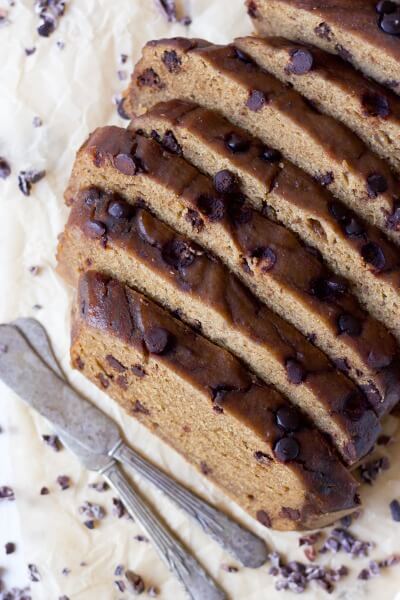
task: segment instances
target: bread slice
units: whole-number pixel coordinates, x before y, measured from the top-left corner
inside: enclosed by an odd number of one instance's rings
[[[264,35],[282,36],[292,40],[314,44],[329,52],[339,55],[369,76],[400,94],[400,75],[399,71],[400,55],[400,45],[397,37],[384,31],[394,27],[394,14],[385,16],[382,10],[378,12],[379,5],[392,3],[385,3],[374,0],[246,0],[248,11],[258,32]]]
[[[398,248],[383,235],[381,231],[359,218],[313,180],[310,176],[281,157],[280,153],[230,123],[219,113],[185,101],[173,100],[164,103],[160,103],[132,121],[132,127],[160,141],[165,148],[180,153],[200,170],[227,184],[231,182],[239,187],[254,207],[296,232],[304,241],[319,251],[332,270],[351,281],[353,290],[370,313],[383,322],[400,341],[400,254]],[[231,134],[249,143],[248,152],[231,154],[224,141]]]
[[[71,356],[73,365],[126,409],[131,414],[177,450],[218,484],[242,507],[266,526],[284,530],[318,527],[332,521],[357,506],[356,483],[324,439],[288,401],[273,389],[260,383],[229,353],[208,341],[140,294],[105,276],[89,271],[80,281],[73,326]]]
[[[263,38],[248,37],[235,40],[235,45],[244,50],[262,67],[282,81],[291,85],[296,90],[315,104],[318,109],[342,122],[355,132],[373,151],[390,163],[393,169],[400,173],[400,98],[388,89],[368,79],[341,58],[328,53],[314,46],[301,44],[276,37]]]
[[[126,107],[131,115],[140,114],[161,100],[180,99],[193,101],[208,108],[219,110],[235,124],[243,127],[283,153],[290,160],[326,184],[333,193],[368,221],[378,226],[399,243],[400,237],[400,224],[396,217],[399,206],[399,184],[386,163],[370,152],[360,138],[340,123],[328,116],[320,113],[302,96],[257,66],[251,58],[233,45],[218,46],[181,38],[150,42],[144,47],[142,58],[135,68],[127,94]],[[244,150],[233,140],[228,141],[233,153]]]
[[[304,332],[311,335],[314,342],[336,360],[346,359],[350,376],[361,383],[369,399],[380,414],[390,410],[399,399],[399,383],[400,371],[397,366],[397,348],[394,340],[383,326],[362,310],[352,295],[347,292],[345,283],[330,273],[315,255],[302,246],[291,232],[267,219],[238,199],[217,193],[211,180],[180,157],[166,151],[155,141],[127,130],[114,127],[104,127],[93,133],[78,153],[66,198],[70,203],[78,187],[95,186],[120,193],[128,201],[135,202],[141,197],[157,216],[185,235],[190,237],[218,256],[269,306]]]
[[[88,268],[105,273],[143,292],[196,328],[214,342],[223,346],[240,357],[263,380],[274,385],[306,412],[322,431],[329,435],[346,462],[354,463],[371,449],[379,432],[378,420],[370,405],[351,381],[336,370],[326,357],[295,329],[260,303],[220,261],[152,215],[141,203],[133,207],[119,196],[93,188],[88,188],[79,192],[74,202],[68,222],[60,240],[58,250],[59,271],[74,286],[81,272]],[[93,232],[93,223],[97,224],[97,230]]]

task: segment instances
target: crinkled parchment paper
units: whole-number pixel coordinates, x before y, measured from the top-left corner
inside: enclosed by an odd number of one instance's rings
[[[304,558],[298,547],[298,535],[269,532],[250,519],[170,449],[134,421],[124,416],[111,400],[69,368],[68,358],[71,293],[54,271],[56,243],[68,213],[63,204],[63,193],[77,148],[95,127],[112,123],[123,125],[112,102],[112,96],[127,84],[117,77],[118,69],[129,73],[144,43],[153,38],[178,35],[202,37],[218,42],[228,42],[233,36],[246,34],[252,30],[241,0],[191,0],[186,7],[194,22],[190,28],[168,23],[151,0],[71,0],[56,32],[47,39],[37,37],[33,0],[18,0],[8,13],[11,24],[0,29],[0,154],[9,160],[13,174],[6,180],[0,180],[0,322],[23,316],[35,316],[42,321],[50,333],[58,356],[72,383],[117,420],[131,444],[182,481],[259,532],[272,548],[287,554],[290,559]],[[119,563],[141,574],[147,584],[159,587],[162,600],[183,600],[185,594],[167,571],[149,543],[137,541],[134,537],[142,532],[137,523],[111,516],[112,492],[99,493],[87,486],[100,478],[84,470],[67,450],[57,453],[42,443],[40,435],[51,432],[49,425],[34,414],[1,384],[1,424],[6,431],[1,435],[0,485],[9,484],[15,488],[17,503],[0,503],[0,543],[19,539],[17,553],[6,558],[0,551],[0,564],[10,570],[10,584],[25,583],[28,563],[37,565],[42,581],[31,584],[34,599],[55,600],[65,593],[71,600],[103,600],[129,598],[129,594],[120,594],[113,584],[115,567]],[[241,569],[236,573],[227,573],[221,566],[235,563],[157,491],[138,481],[150,501],[234,600],[289,599],[290,593],[276,591],[267,566],[257,571]],[[381,558],[400,550],[400,525],[391,521],[388,504],[391,499],[399,496],[400,441],[384,450],[392,457],[392,465],[373,488],[364,489],[365,513],[351,530],[362,538],[377,542],[371,557]],[[333,598],[400,600],[400,571],[398,566],[366,584],[355,577],[368,559],[351,561],[343,554],[323,558],[335,567],[347,562],[352,574],[338,586]],[[86,499],[104,505],[109,515],[93,532],[84,527],[77,509]],[[30,197],[23,196],[16,183],[19,170],[46,169],[48,175],[33,187]],[[71,476],[71,488],[62,492],[56,482],[57,475]],[[312,586],[304,598],[321,598],[325,592]],[[31,122],[36,115],[42,119],[43,126],[35,129]],[[23,49],[36,46],[36,53],[27,57]],[[120,53],[129,55],[127,64],[121,65]],[[388,428],[396,432],[397,422],[391,418]],[[51,493],[44,497],[38,493],[46,485]],[[36,276],[28,271],[33,265],[41,268]],[[71,569],[69,575],[62,575],[63,568]],[[57,46],[57,40],[66,44],[63,49]]]

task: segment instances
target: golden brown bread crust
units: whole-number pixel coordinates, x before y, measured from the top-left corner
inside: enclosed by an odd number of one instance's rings
[[[378,0],[246,0],[248,11],[258,32],[268,35],[280,35],[296,41],[311,43],[323,49],[341,56],[367,75],[389,87],[400,94],[400,76],[399,72],[400,54],[399,37],[385,33],[379,23],[383,15],[378,14],[377,9]]]
[[[356,482],[338,460],[322,436],[279,393],[256,381],[233,356],[198,335],[141,295],[106,277],[90,271],[81,277],[74,320],[71,356],[74,365],[127,409],[134,416],[155,429],[156,433],[197,464],[196,448],[203,450],[201,436],[190,431],[197,426],[204,436],[208,436],[208,455],[202,457],[209,473],[221,486],[228,482],[228,493],[264,525],[280,529],[302,529],[326,524],[357,505]],[[185,432],[169,425],[177,410],[186,416],[192,406],[208,425],[206,430],[196,416]],[[234,455],[239,448],[241,459],[240,469],[248,466],[242,481],[235,482],[229,469],[236,471]],[[218,452],[218,446],[223,443],[227,458]],[[251,445],[247,448],[240,442],[242,438]],[[228,436],[232,428],[236,433],[234,438]],[[239,489],[244,480],[245,490]]]
[[[400,254],[398,248],[384,236],[380,230],[368,224],[338,201],[325,189],[314,181],[310,176],[281,157],[279,152],[267,147],[259,140],[251,136],[244,130],[233,125],[218,112],[209,110],[193,103],[179,100],[174,100],[158,104],[132,121],[132,127],[160,141],[166,149],[182,155],[204,173],[221,179],[221,171],[225,172],[225,181],[230,181],[226,169],[234,176],[239,187],[254,207],[296,232],[305,242],[318,250],[333,271],[350,280],[354,291],[362,303],[373,316],[384,323],[400,342]],[[224,142],[233,132],[238,139],[247,141],[249,145],[247,152],[232,153]]]
[[[88,188],[79,192],[74,201],[68,222],[59,244],[58,252],[59,270],[70,283],[76,284],[80,273],[88,267],[106,274],[138,289],[155,300],[185,321],[194,325],[209,338],[237,355],[266,382],[275,385],[306,412],[317,426],[330,436],[346,462],[352,463],[358,460],[372,448],[379,432],[378,420],[371,408],[352,382],[337,371],[325,356],[292,327],[260,303],[220,261],[152,215],[140,202],[134,207],[115,194],[110,194],[94,188]],[[302,381],[295,379],[302,370]]]
[[[277,37],[263,38],[248,37],[235,40],[235,45],[248,53],[263,68],[284,82],[292,85],[296,90],[315,104],[318,109],[342,122],[356,133],[371,150],[389,162],[394,170],[400,173],[400,98],[388,89],[364,76],[341,58],[326,52],[314,46],[301,44]]]
[[[130,202],[142,197],[158,216],[220,256],[253,291],[275,310],[305,326],[308,334],[313,332],[314,316],[318,310],[319,320],[325,319],[324,335],[329,336],[329,345],[322,335],[322,325],[316,329],[316,342],[338,359],[348,356],[351,377],[361,381],[368,398],[379,414],[389,411],[398,401],[399,389],[399,370],[396,365],[397,349],[393,339],[382,326],[363,311],[336,278],[328,274],[323,264],[311,253],[307,252],[290,232],[268,221],[246,205],[236,204],[230,197],[217,194],[211,181],[178,156],[166,152],[155,141],[116,127],[107,127],[96,131],[79,152],[66,199],[71,200],[76,186],[100,186],[120,193]],[[330,288],[339,289],[341,293],[323,294],[323,301],[313,291],[313,282],[322,282]],[[282,305],[288,301],[289,292],[297,307],[288,314]],[[307,321],[300,322],[301,311],[308,316]],[[292,261],[288,256],[301,256],[300,262]],[[280,292],[280,297],[272,303],[272,294]],[[292,266],[301,263],[303,268],[300,270]],[[265,248],[266,238],[271,243]],[[280,286],[286,286],[284,295]],[[356,370],[355,365],[360,365],[360,371]],[[279,279],[280,285],[272,284]]]
[[[362,141],[348,129],[332,118],[318,112],[306,99],[260,68],[251,59],[233,45],[223,46],[212,45],[197,47],[195,41],[179,38],[149,42],[144,48],[142,58],[135,68],[127,94],[126,108],[129,114],[138,115],[158,102],[175,98],[194,101],[209,108],[219,110],[235,124],[245,128],[250,132],[281,151],[284,155],[313,176],[325,180],[330,190],[346,204],[370,222],[379,227],[398,243],[400,239],[400,225],[397,221],[397,212],[399,205],[399,184],[386,163],[370,152]]]

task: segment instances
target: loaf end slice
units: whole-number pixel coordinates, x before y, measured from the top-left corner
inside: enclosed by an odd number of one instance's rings
[[[81,277],[74,319],[71,354],[73,365],[124,407],[127,412],[142,422],[216,482],[242,507],[266,526],[283,530],[312,528],[326,525],[357,506],[357,484],[340,462],[322,436],[276,391],[255,381],[233,356],[209,342],[142,296],[116,281],[94,272],[89,272]]]

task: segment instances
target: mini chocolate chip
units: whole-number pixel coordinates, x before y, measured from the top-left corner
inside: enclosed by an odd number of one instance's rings
[[[361,255],[365,261],[373,266],[376,271],[381,272],[385,267],[386,263],[385,256],[383,251],[379,245],[373,242],[370,242],[361,247]]]
[[[162,248],[162,257],[164,261],[175,269],[183,269],[188,267],[195,261],[195,254],[193,250],[186,241],[175,239],[176,240],[171,240]]]
[[[301,416],[297,409],[291,406],[283,406],[279,408],[276,414],[276,420],[278,425],[287,431],[294,431],[300,428],[301,422]]]
[[[324,187],[326,187],[330,185],[334,180],[334,176],[333,172],[329,171],[330,172],[323,173],[316,176],[315,178],[318,183]]]
[[[319,38],[323,39],[327,39],[325,40],[331,41],[332,37],[332,33],[331,29],[327,23],[325,22],[321,22],[314,30],[314,31]]]
[[[200,467],[201,471],[204,475],[208,475],[212,473],[212,469],[209,467],[205,461],[201,461],[200,463]]]
[[[268,514],[265,510],[260,510],[256,512],[256,517],[259,522],[266,527],[271,527],[272,523],[270,518]]]
[[[259,17],[258,8],[258,7],[254,1],[249,1],[247,7],[247,12],[250,17],[256,19]]]
[[[297,521],[301,519],[301,514],[299,510],[291,508],[292,507],[282,507],[281,511],[280,512],[281,516],[285,517],[293,521]]]
[[[148,351],[151,353],[159,355],[166,351],[169,344],[171,340],[171,334],[165,329],[161,327],[152,327],[144,332],[144,342]]]
[[[85,230],[91,238],[101,238],[106,232],[106,227],[102,222],[95,220],[90,220],[85,222]]]
[[[71,484],[71,480],[69,476],[65,475],[61,475],[57,477],[57,482],[62,490],[65,490],[69,488]]]
[[[162,61],[170,73],[176,73],[180,71],[182,63],[182,60],[174,50],[168,51],[163,52]]]
[[[202,218],[200,216],[198,212],[192,209],[188,209],[188,210],[185,216],[185,220],[187,221],[191,224],[192,228],[198,232],[200,232],[204,226],[204,222]]]
[[[250,110],[256,112],[260,111],[263,107],[268,101],[265,93],[259,90],[252,90],[249,95],[246,105]]]
[[[93,530],[95,527],[95,521],[91,519],[84,521],[84,524],[88,529]]]
[[[397,11],[389,13],[384,13],[379,19],[379,25],[382,31],[390,35],[400,36],[400,12],[399,5],[397,5]]]
[[[347,61],[351,61],[352,57],[352,55],[350,51],[340,44],[336,44],[335,47],[335,49],[337,53],[343,60]]]
[[[253,60],[249,55],[238,48],[234,47],[235,58],[239,59],[242,62],[246,64],[255,65],[254,61]]]
[[[350,217],[343,225],[343,229],[346,235],[350,238],[355,238],[360,237],[365,234],[364,233],[364,228],[362,224],[354,217]]]
[[[388,184],[386,178],[382,175],[378,173],[373,173],[368,176],[367,181],[367,189],[369,197],[373,199],[375,198],[380,194],[386,192],[388,188]]]
[[[379,117],[384,118],[388,117],[391,113],[389,102],[386,96],[381,94],[370,91],[365,91],[361,98],[361,102],[364,112],[368,116]]]
[[[11,168],[9,164],[4,158],[0,157],[0,178],[2,179],[6,179],[11,173]]]
[[[348,314],[341,314],[338,320],[338,326],[340,334],[345,333],[352,337],[355,337],[360,335],[362,331],[362,326],[360,322],[357,318],[352,315]]]
[[[380,0],[376,5],[376,11],[380,14],[389,14],[395,12],[398,8],[398,4],[397,4],[391,0]]]
[[[306,376],[305,370],[299,361],[293,358],[286,359],[285,366],[286,370],[288,379],[291,384],[297,385],[301,384],[304,380]]]
[[[345,281],[337,277],[332,276],[330,279],[322,277],[312,280],[310,285],[310,289],[311,293],[319,299],[325,301],[332,300],[345,293],[347,289],[347,285]]]
[[[216,173],[214,177],[214,186],[217,192],[223,194],[232,194],[237,191],[238,185],[237,179],[234,173],[227,169],[225,169]]]
[[[228,149],[233,153],[240,153],[245,152],[249,149],[250,145],[250,141],[247,139],[245,139],[236,133],[232,132],[225,136],[225,143]]]
[[[146,415],[150,415],[150,410],[146,407],[138,400],[136,400],[133,407],[132,412],[135,413],[140,413]]]
[[[15,543],[11,542],[9,542],[5,544],[5,551],[6,555],[8,555],[14,553],[16,549],[16,547]]]
[[[146,372],[143,367],[139,364],[137,364],[131,366],[131,370],[136,377],[140,378],[144,378],[146,374]]]
[[[347,417],[354,422],[359,421],[365,413],[365,403],[362,396],[356,393],[350,393],[344,401],[343,408],[343,414]]]
[[[197,206],[202,214],[206,215],[211,222],[215,222],[219,221],[223,219],[225,214],[225,207],[222,198],[210,196],[203,194],[197,200]]]
[[[128,219],[132,216],[133,212],[133,208],[126,202],[122,200],[112,200],[108,206],[107,211],[109,215],[116,219]]]
[[[40,491],[40,495],[48,495],[50,492],[48,488],[46,487],[42,487]]]
[[[255,250],[251,253],[252,258],[257,258],[260,262],[262,271],[267,272],[271,270],[275,265],[277,261],[277,254],[272,248],[268,247],[260,247]]]
[[[388,216],[387,221],[387,227],[391,230],[399,231],[400,227],[400,201],[398,200],[394,202],[394,205],[392,213]]]
[[[258,462],[265,465],[269,465],[273,460],[273,458],[267,454],[261,451],[255,451],[253,455],[257,462]]]
[[[132,592],[136,595],[142,594],[145,589],[145,585],[143,580],[141,576],[137,574],[130,570],[125,572],[125,576],[128,582],[128,591]]]
[[[137,83],[139,87],[161,87],[161,80],[158,74],[151,68],[146,68],[137,78]]]
[[[395,499],[391,501],[390,506],[390,510],[393,521],[400,522],[400,502],[396,499]]]
[[[110,367],[118,372],[122,373],[126,371],[127,371],[127,367],[126,367],[119,361],[113,356],[110,354],[106,355],[106,360]]]
[[[82,194],[83,200],[84,198],[84,203],[88,206],[95,206],[98,201],[100,200],[101,196],[101,194],[99,190],[95,188],[90,188],[85,190]]]
[[[36,565],[34,564],[28,564],[29,579],[33,582],[39,582],[41,579],[41,577],[38,569]]]
[[[163,147],[172,153],[173,153],[181,157],[183,153],[182,148],[179,144],[174,134],[171,130],[167,130],[169,131],[166,131],[162,139],[162,143]]]
[[[113,160],[114,165],[117,170],[126,175],[131,176],[135,175],[137,171],[136,165],[132,157],[126,154],[121,153],[116,156]]]
[[[266,145],[264,145],[261,150],[260,157],[263,160],[267,162],[274,163],[279,162],[282,158],[282,154],[277,150]]]
[[[109,387],[110,383],[106,376],[101,372],[97,374],[96,377],[100,382],[101,386],[105,389],[106,389]]]
[[[49,37],[55,30],[55,24],[54,20],[46,19],[45,19],[37,29],[38,34],[43,37]]]
[[[294,49],[290,54],[290,60],[287,66],[287,71],[292,74],[299,75],[306,74],[312,69],[314,60],[312,53],[308,50],[304,48]]]
[[[291,437],[283,437],[275,444],[274,451],[276,458],[282,462],[286,462],[294,459],[298,456],[300,451],[300,447],[296,439]]]

